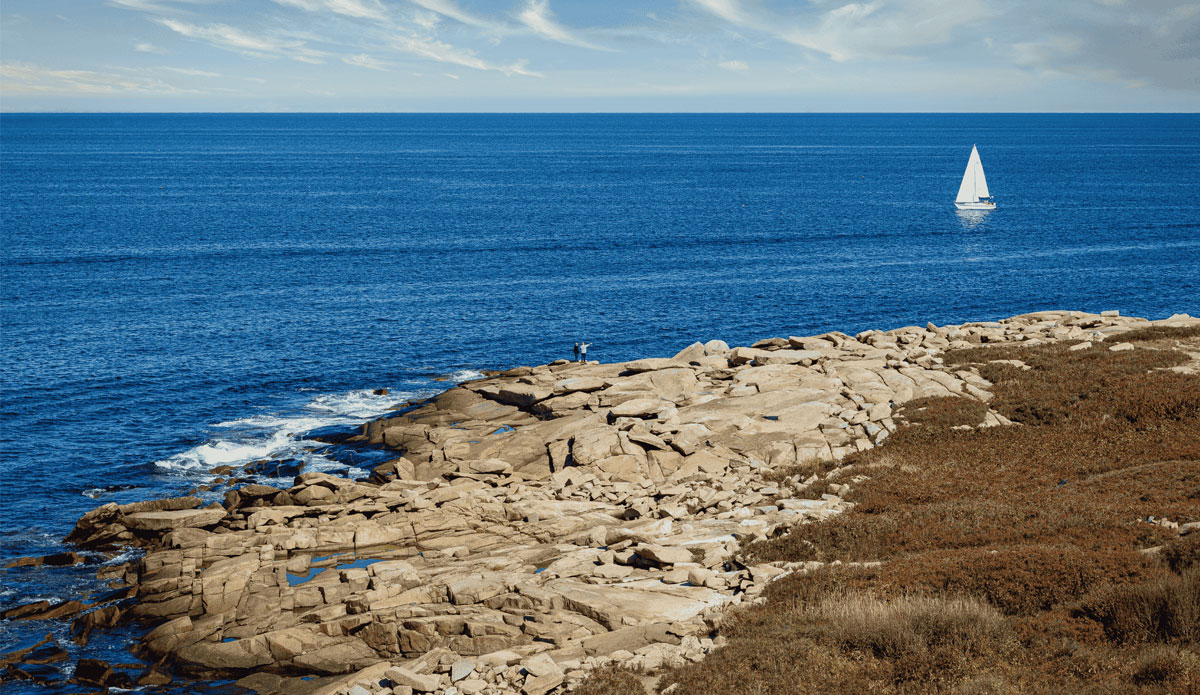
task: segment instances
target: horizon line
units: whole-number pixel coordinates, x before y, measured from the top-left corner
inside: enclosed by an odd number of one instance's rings
[[[6,116],[13,115],[1200,115],[1200,111],[665,111],[436,111],[320,111],[290,110],[262,111],[131,111],[83,110],[72,111],[56,110],[12,111],[0,110],[0,115]]]

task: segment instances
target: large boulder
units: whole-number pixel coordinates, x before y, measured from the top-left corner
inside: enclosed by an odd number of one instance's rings
[[[420,674],[403,667],[398,666],[387,669],[384,673],[385,677],[396,686],[406,686],[416,693],[431,693],[440,690],[441,678],[436,674]]]
[[[763,355],[756,356],[754,362],[760,365],[783,364],[810,364],[817,361],[821,358],[821,353],[814,350],[804,350],[784,349],[782,350],[771,351]]]
[[[673,368],[653,372],[650,376],[651,382],[655,390],[662,399],[676,402],[695,393],[698,389],[698,381],[692,369],[681,369]]]
[[[694,562],[691,552],[686,548],[675,546],[664,546],[652,544],[641,544],[636,549],[636,554],[642,559],[657,565],[664,566]]]
[[[702,343],[695,342],[682,350],[673,357],[672,360],[683,363],[688,363],[699,360],[707,355],[705,347]]]
[[[139,531],[165,531],[186,528],[202,528],[214,526],[222,520],[226,514],[225,509],[191,509],[187,510],[161,511],[142,512],[126,515],[124,521],[128,528]]]
[[[559,396],[579,392],[590,392],[602,389],[607,386],[607,382],[603,379],[592,377],[572,377],[556,381],[553,387],[553,394]]]
[[[576,465],[587,466],[619,452],[620,441],[616,430],[610,427],[595,427],[579,433],[571,440],[571,455]]]
[[[549,397],[554,393],[552,387],[518,383],[501,386],[495,396],[495,400],[505,404],[516,406],[520,408],[529,408],[535,403]]]
[[[203,641],[183,647],[176,652],[176,661],[186,670],[194,673],[211,674],[226,674],[246,671],[271,664],[275,662],[265,639],[257,638],[249,638],[225,642],[217,642]]]
[[[641,398],[636,398],[616,405],[610,410],[612,417],[656,418],[663,412],[675,408],[671,402],[659,399]]]

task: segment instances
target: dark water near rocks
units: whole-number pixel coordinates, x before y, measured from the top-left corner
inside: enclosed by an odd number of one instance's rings
[[[403,400],[444,387],[432,377],[567,357],[574,340],[595,342],[590,356],[607,361],[672,353],[698,338],[744,344],[766,336],[989,319],[1046,308],[1109,309],[1151,317],[1200,312],[1200,115],[3,115],[0,121],[3,262],[0,266],[3,368],[0,372],[0,560],[55,551],[78,515],[101,503],[179,494],[210,478],[209,468],[264,459],[287,475],[302,462],[311,469],[345,470],[349,454],[304,439],[310,429],[359,423]],[[0,608],[98,586],[94,564],[67,570],[1,570]],[[952,202],[972,144],[977,143],[999,208],[989,214],[956,214]],[[63,624],[0,622],[0,651],[50,629],[63,636]],[[71,652],[129,662],[122,632]]]

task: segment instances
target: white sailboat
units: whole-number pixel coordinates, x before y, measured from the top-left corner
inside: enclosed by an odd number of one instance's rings
[[[984,172],[978,152],[974,144],[971,153],[955,202],[956,208],[966,210],[995,210],[996,204],[989,192]]]

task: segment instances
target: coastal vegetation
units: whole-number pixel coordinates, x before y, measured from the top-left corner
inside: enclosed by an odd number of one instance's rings
[[[950,351],[944,358],[954,368],[974,367],[993,384],[990,406],[1017,424],[1006,427],[978,427],[987,408],[975,400],[951,396],[910,401],[896,415],[907,423],[883,446],[844,457],[835,468],[821,471],[823,484],[853,481],[849,512],[794,528],[779,538],[744,545],[745,562],[814,562],[820,569],[794,573],[773,583],[761,604],[732,613],[720,630],[729,643],[700,662],[670,670],[661,679],[658,692],[679,695],[707,693],[1194,693],[1200,685],[1200,522],[1200,328],[1155,328],[1131,331],[1120,338],[1132,348],[1115,351],[1105,344],[980,347]],[[805,475],[815,472],[811,463],[798,469]]]

